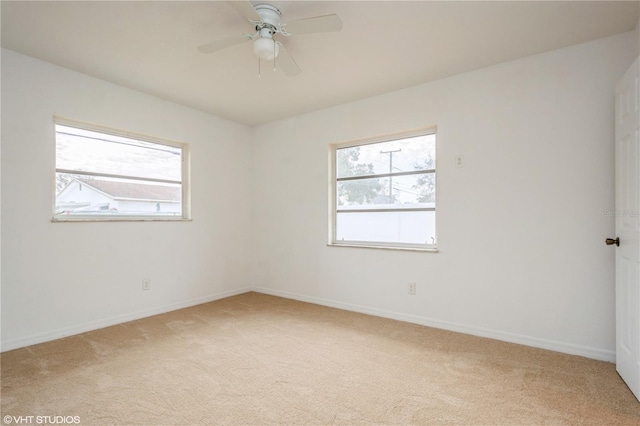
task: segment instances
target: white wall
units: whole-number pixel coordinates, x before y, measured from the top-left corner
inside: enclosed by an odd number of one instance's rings
[[[614,360],[614,250],[604,245],[604,238],[613,235],[614,221],[604,211],[613,208],[614,84],[637,55],[636,34],[632,32],[520,60],[373,98],[254,128],[253,177],[255,252],[254,284],[259,291],[365,312],[609,360]],[[355,140],[432,126],[438,125],[437,170],[439,254],[327,246],[328,144]],[[417,295],[407,295],[407,282],[417,282]],[[455,155],[464,155],[464,168],[454,168]]]
[[[250,234],[245,231],[250,225],[250,132],[246,127],[9,51],[2,49],[2,213],[2,350],[9,349],[245,291],[250,288],[249,264]],[[192,222],[51,223],[53,197],[54,135],[52,118],[53,114],[73,119],[191,144]],[[151,280],[151,291],[141,291],[142,281],[145,277]]]

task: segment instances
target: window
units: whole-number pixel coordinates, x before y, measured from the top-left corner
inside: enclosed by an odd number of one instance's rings
[[[55,190],[54,221],[77,220],[177,220],[188,219],[188,148],[186,144],[168,142],[56,119],[54,123],[55,131]]]
[[[432,130],[397,137],[392,139],[371,141],[355,144],[338,145],[331,148],[332,176],[332,204],[331,245],[338,245],[430,249],[436,249],[436,185],[436,133]]]

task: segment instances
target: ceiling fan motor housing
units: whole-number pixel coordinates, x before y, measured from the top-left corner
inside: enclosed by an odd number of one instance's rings
[[[272,35],[277,32],[280,28],[281,22],[281,13],[277,7],[267,4],[259,4],[254,7],[263,22],[256,25],[256,30],[260,32],[262,37],[265,32],[262,30],[269,30],[269,34]]]

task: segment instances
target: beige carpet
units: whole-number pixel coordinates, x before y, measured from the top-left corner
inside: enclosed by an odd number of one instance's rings
[[[582,425],[640,424],[640,405],[616,373],[613,364],[333,309],[249,292],[239,296],[5,353],[1,355],[2,416],[35,416],[53,416],[78,416],[81,425],[253,424],[322,424],[531,425],[561,424]]]

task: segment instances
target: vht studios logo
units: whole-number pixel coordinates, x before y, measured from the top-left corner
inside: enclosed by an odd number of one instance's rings
[[[22,416],[17,416],[5,415],[3,418],[3,422],[8,425],[11,424],[41,424],[45,425],[66,424],[80,424],[80,416],[63,416],[59,415],[51,416],[36,416],[32,415]]]
[[[604,210],[604,216],[609,217],[639,217],[640,215],[640,210]]]

